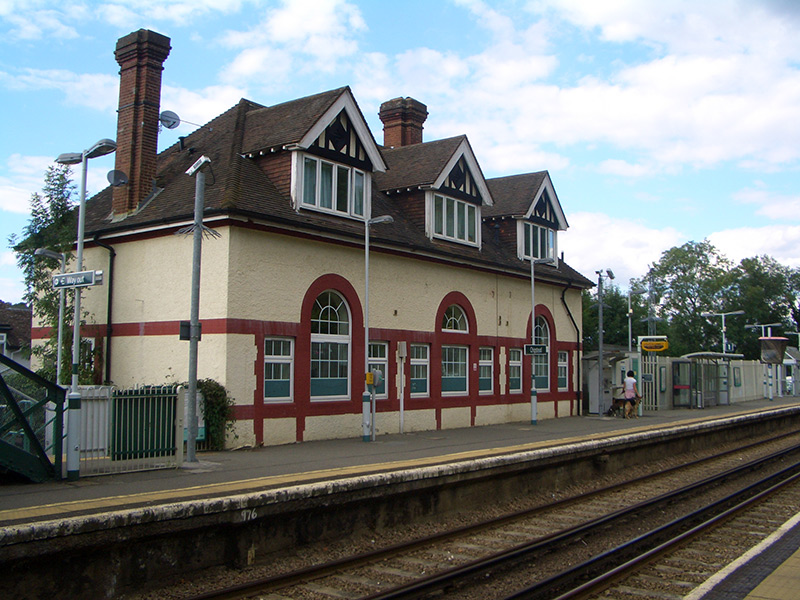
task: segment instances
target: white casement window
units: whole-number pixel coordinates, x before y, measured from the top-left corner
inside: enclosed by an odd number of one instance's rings
[[[446,310],[443,318],[442,329],[446,331],[464,332],[468,332],[468,322],[465,314],[462,308],[457,305],[451,305]]]
[[[442,395],[462,395],[468,393],[468,369],[467,360],[468,354],[467,347],[461,346],[442,346]]]
[[[522,358],[523,356],[522,349],[516,348],[511,348],[509,351],[509,369],[508,373],[509,381],[509,392],[514,393],[518,393],[522,392]]]
[[[385,342],[370,342],[369,347],[369,371],[379,370],[382,374],[382,380],[375,390],[375,394],[376,398],[384,399],[388,397],[387,389],[388,365],[388,344]]]
[[[348,400],[350,393],[350,320],[349,309],[343,298],[333,291],[325,291],[317,298],[312,308],[311,323],[311,369],[310,392],[313,400]]]
[[[555,259],[557,250],[556,245],[556,231],[552,229],[527,222],[523,222],[522,233],[523,240],[522,249],[522,257],[530,259],[533,250],[533,257],[538,259],[547,258]]]
[[[534,333],[534,344],[547,347],[545,353],[534,355],[533,357],[534,379],[537,390],[549,390],[549,359],[550,355],[549,340],[549,328],[546,320],[542,317],[537,317]]]
[[[264,396],[265,402],[286,402],[292,400],[293,380],[293,355],[294,341],[289,338],[266,338],[265,342],[264,363]]]
[[[480,206],[438,194],[428,194],[431,198],[432,208],[430,212],[433,221],[432,236],[471,245],[478,246],[480,242]]]
[[[429,359],[430,353],[428,345],[418,344],[410,344],[410,361],[411,371],[410,375],[411,383],[411,388],[410,393],[412,397],[425,397],[429,396]]]
[[[494,372],[493,348],[489,347],[481,347],[479,350],[479,393],[484,394],[490,394],[493,392]]]
[[[568,387],[568,352],[562,351],[558,351],[558,362],[557,366],[558,370],[558,386],[559,390],[566,390]]]
[[[302,207],[358,218],[365,218],[365,203],[368,196],[368,179],[365,172],[350,166],[329,162],[313,156],[301,155],[302,166],[300,170],[301,181],[298,188]]]

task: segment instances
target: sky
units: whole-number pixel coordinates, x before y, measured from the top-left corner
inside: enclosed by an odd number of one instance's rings
[[[118,38],[145,27],[171,38],[172,51],[164,64],[161,107],[181,116],[181,126],[161,131],[158,148],[164,149],[245,98],[268,106],[349,84],[378,144],[384,139],[377,113],[382,101],[411,96],[429,107],[423,135],[426,142],[466,133],[486,178],[548,170],[570,227],[559,234],[558,247],[568,264],[596,282],[598,270],[612,269],[621,288],[642,275],[671,247],[707,239],[731,261],[767,254],[786,266],[800,267],[800,2],[791,0],[509,0],[136,0],[0,0],[0,301],[18,302],[25,289],[7,238],[21,233],[28,221],[31,195],[41,191],[46,169],[60,153],[86,150],[101,138],[115,138],[119,71],[113,53]],[[106,173],[113,168],[113,156],[89,161],[87,190],[90,197],[106,186]]]

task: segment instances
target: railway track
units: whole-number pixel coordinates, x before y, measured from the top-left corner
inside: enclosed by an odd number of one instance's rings
[[[565,582],[600,578],[601,566],[586,566],[596,557],[607,555],[608,548],[621,548],[644,535],[645,530],[664,528],[677,519],[678,513],[693,512],[726,501],[732,490],[755,485],[766,474],[781,471],[788,461],[793,465],[790,469],[800,470],[795,461],[800,449],[796,435],[779,437],[585,494],[410,542],[223,589],[212,590],[195,596],[191,600],[210,600],[241,598],[263,598],[268,600],[354,598],[377,600],[435,597],[480,598],[554,598],[565,592]],[[531,589],[527,582],[559,582],[555,589]],[[605,557],[613,571],[620,558]],[[578,565],[583,571],[570,571]],[[628,547],[626,556],[635,551]]]

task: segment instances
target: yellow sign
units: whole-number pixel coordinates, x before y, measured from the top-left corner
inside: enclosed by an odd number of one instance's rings
[[[368,371],[365,375],[366,383],[368,385],[372,385],[374,384],[374,380],[373,373]]]
[[[645,351],[656,352],[664,351],[668,349],[668,340],[645,340],[641,342],[641,349]]]

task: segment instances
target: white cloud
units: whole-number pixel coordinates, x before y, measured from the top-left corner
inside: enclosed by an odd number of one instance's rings
[[[768,255],[776,259],[781,264],[795,268],[800,267],[800,225],[793,226],[783,225],[773,225],[759,228],[749,227],[736,228],[713,233],[708,236],[709,241],[728,258],[737,263],[743,259],[757,256]]]
[[[340,60],[355,56],[358,50],[357,35],[367,27],[358,6],[346,0],[335,0],[320,3],[314,0],[282,0],[280,7],[267,11],[260,23],[244,31],[228,31],[221,37],[221,43],[228,48],[241,49],[239,54],[225,71],[223,77],[227,83],[243,85],[253,78],[270,77],[278,74],[285,78],[291,73],[295,75],[304,72],[331,73],[337,69]]]
[[[46,170],[49,165],[53,164],[53,157],[35,156],[24,156],[16,154],[9,157],[5,169],[8,175],[0,175],[0,210],[26,215],[29,211],[29,201],[32,194],[41,190]]]
[[[748,204],[754,204],[758,206],[757,213],[771,219],[787,221],[795,221],[800,220],[800,195],[789,196],[773,193],[762,187],[743,189],[733,195],[734,199],[740,202]]]
[[[617,283],[625,288],[631,278],[644,276],[652,264],[658,261],[664,251],[685,242],[685,237],[674,228],[652,229],[629,219],[617,219],[601,213],[579,212],[567,214],[570,225],[568,231],[559,235],[559,250],[564,252],[566,263],[591,279],[597,270],[610,268],[615,272]]]
[[[61,91],[69,103],[106,112],[113,112],[117,108],[119,80],[117,75],[93,74],[81,74],[63,70],[45,70],[28,68],[21,71],[16,75],[0,73],[7,86],[15,91],[24,92],[53,89]]]

